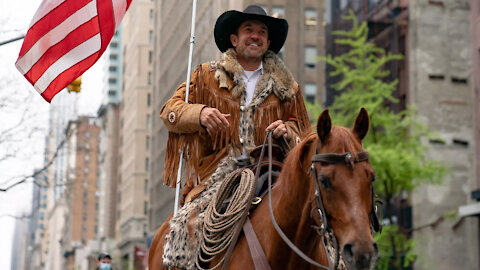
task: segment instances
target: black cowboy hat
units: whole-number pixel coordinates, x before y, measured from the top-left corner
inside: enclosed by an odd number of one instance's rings
[[[214,33],[215,41],[217,46],[221,52],[225,52],[228,48],[232,48],[233,46],[230,41],[230,35],[236,32],[238,27],[244,22],[248,20],[257,20],[262,22],[268,27],[268,38],[270,42],[269,50],[278,53],[283,46],[287,37],[288,31],[288,24],[286,20],[272,17],[267,15],[265,11],[262,7],[255,5],[249,5],[243,12],[232,10],[227,11],[220,15],[215,24]]]

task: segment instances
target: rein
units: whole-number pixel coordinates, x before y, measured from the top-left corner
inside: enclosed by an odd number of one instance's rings
[[[271,199],[272,195],[272,173],[271,175],[272,169],[272,131],[267,133],[268,141],[268,152],[269,156],[268,173],[268,177],[269,207],[270,215],[273,225],[277,232],[286,244],[299,256],[304,260],[313,265],[322,269],[331,270],[325,266],[318,263],[309,257],[293,244],[288,237],[287,237],[278,224],[274,216]]]

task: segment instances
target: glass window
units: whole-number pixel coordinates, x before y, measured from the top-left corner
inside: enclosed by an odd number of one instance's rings
[[[317,50],[315,46],[306,46],[305,49],[305,64],[306,68],[315,68],[316,64]]]
[[[145,171],[149,171],[149,158],[146,158],[145,161]]]
[[[148,85],[151,85],[152,83],[152,74],[149,70],[148,75]]]
[[[118,47],[118,43],[116,42],[112,42],[111,44],[110,42],[110,47],[113,48],[117,48]]]
[[[153,53],[150,49],[149,54],[149,61],[148,59],[149,63],[150,64],[151,64],[153,60]]]
[[[151,104],[151,95],[149,92],[147,95],[147,106],[149,107]]]
[[[304,89],[304,94],[307,101],[312,103],[316,100],[315,99],[317,92],[317,88],[315,83],[306,83]]]
[[[150,9],[150,22],[153,23],[154,23],[154,10],[152,9]]]
[[[152,45],[153,41],[153,30],[150,30],[149,33],[149,41]]]
[[[151,118],[150,114],[147,114],[146,123],[146,127],[147,129],[151,129]]]
[[[305,18],[305,26],[306,30],[314,30],[317,24],[317,13],[315,9],[306,9],[305,12],[304,16]]]
[[[146,136],[146,149],[148,150],[149,149],[150,141],[150,137],[148,136]]]
[[[117,60],[118,57],[117,54],[110,54],[109,58],[111,59],[109,60]]]
[[[110,66],[109,69],[110,72],[116,72],[117,71],[117,67],[115,66]]]
[[[285,9],[283,7],[275,6],[273,7],[272,8],[272,15],[270,16],[277,18],[285,18]]]
[[[109,78],[108,82],[109,80],[109,84],[116,84],[117,83],[117,79],[113,78]]]

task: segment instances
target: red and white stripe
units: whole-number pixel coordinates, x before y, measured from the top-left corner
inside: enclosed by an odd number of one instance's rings
[[[75,79],[81,75],[97,61],[106,49],[115,31],[118,27],[132,0],[44,0],[34,16],[21,48],[16,64],[17,68],[42,96],[49,103],[53,97]]]

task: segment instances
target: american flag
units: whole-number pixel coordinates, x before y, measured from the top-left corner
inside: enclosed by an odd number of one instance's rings
[[[21,48],[16,64],[17,68],[42,96],[49,103],[55,95],[82,74],[98,60],[107,47],[115,31],[119,25],[132,0],[44,0],[41,4],[33,18]]]

